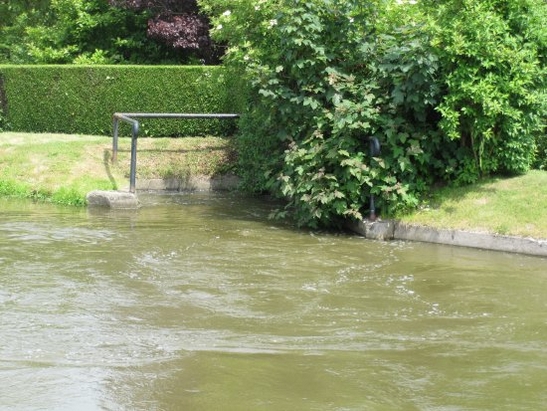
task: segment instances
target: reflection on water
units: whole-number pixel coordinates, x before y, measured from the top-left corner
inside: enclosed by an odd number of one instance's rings
[[[272,204],[226,195],[190,194],[141,197],[144,206],[137,211],[79,210],[0,199],[0,410],[518,410],[539,410],[547,401],[547,259],[418,243],[376,242],[349,235],[300,231],[266,220]]]

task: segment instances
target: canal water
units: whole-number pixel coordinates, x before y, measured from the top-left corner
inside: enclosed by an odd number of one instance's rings
[[[262,410],[266,411],[295,410],[443,410],[540,410],[547,404],[547,259],[534,257],[418,243],[370,241],[350,234],[309,232],[271,221],[267,217],[274,205],[267,201],[239,198],[229,194],[140,195],[143,205],[138,211],[84,210],[12,200],[0,200],[0,410]]]

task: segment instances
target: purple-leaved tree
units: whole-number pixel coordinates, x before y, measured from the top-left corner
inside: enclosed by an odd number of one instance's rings
[[[111,5],[121,7],[138,10],[147,10],[152,13],[148,23],[147,33],[149,37],[162,42],[176,49],[182,50],[198,58],[204,63],[213,64],[218,63],[220,56],[220,51],[211,40],[209,33],[209,19],[200,11],[196,0],[109,0]]]

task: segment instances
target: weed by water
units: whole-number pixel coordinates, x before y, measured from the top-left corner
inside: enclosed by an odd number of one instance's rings
[[[5,196],[22,198],[29,197],[32,190],[25,184],[14,181],[7,179],[2,179],[0,182],[0,196]]]

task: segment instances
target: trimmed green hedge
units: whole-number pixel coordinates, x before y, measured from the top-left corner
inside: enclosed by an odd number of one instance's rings
[[[243,100],[239,83],[220,66],[125,66],[15,65],[0,65],[0,127],[22,132],[41,132],[110,135],[112,131],[112,114],[116,112],[235,113],[242,111]],[[157,136],[219,135],[233,132],[235,121],[206,119],[178,120],[171,119],[157,120],[140,119],[140,135]],[[121,125],[119,134],[130,135],[130,127]]]

